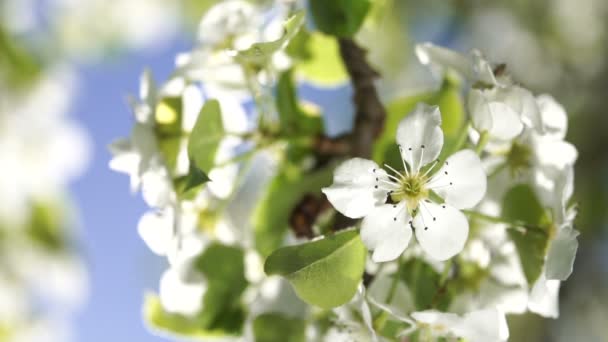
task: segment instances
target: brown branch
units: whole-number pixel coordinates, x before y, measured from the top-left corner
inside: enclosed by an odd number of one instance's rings
[[[366,51],[358,45],[351,39],[340,38],[339,41],[340,53],[345,66],[350,77],[354,90],[353,101],[356,111],[354,128],[350,138],[351,142],[350,154],[352,157],[371,158],[373,144],[376,138],[382,133],[386,116],[386,112],[377,93],[374,82],[379,76],[378,72],[370,66],[365,57]],[[340,230],[353,226],[357,221],[338,213],[334,223],[334,230]]]
[[[314,150],[321,163],[327,162],[328,160],[346,156],[366,158],[371,158],[373,143],[383,130],[386,113],[377,93],[374,82],[380,75],[369,64],[365,57],[366,51],[355,43],[352,39],[339,39],[340,54],[351,80],[354,91],[353,100],[356,110],[354,128],[351,134],[336,138],[330,138],[321,136],[315,141]],[[326,198],[319,199],[304,197],[298,204],[291,214],[290,223],[291,228],[297,236],[313,237],[312,226],[324,207],[323,201],[327,202]],[[337,213],[332,227],[335,232],[352,226],[358,221]]]
[[[383,131],[386,112],[377,93],[374,82],[379,76],[378,72],[373,69],[365,59],[366,51],[355,43],[352,39],[339,39],[340,53],[345,66],[350,76],[354,90],[353,100],[356,110],[354,129],[351,138],[351,155],[354,157],[371,158],[372,152],[373,142]]]

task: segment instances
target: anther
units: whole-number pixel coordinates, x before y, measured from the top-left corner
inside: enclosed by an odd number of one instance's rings
[[[425,146],[426,145],[421,145],[421,149],[422,147],[424,150]]]
[[[428,227],[425,227],[424,230],[428,230]]]
[[[445,175],[448,175],[448,172],[446,171],[444,171]]]
[[[410,151],[412,151],[412,148],[410,147],[407,149]]]
[[[378,189],[378,185],[375,185],[375,189]]]
[[[394,217],[394,221],[397,221],[397,219],[398,218]]]
[[[445,209],[447,207],[444,205],[442,205],[442,208]]]
[[[433,217],[433,221],[436,221],[436,217]]]
[[[452,181],[451,183],[450,181],[449,185],[453,185]]]

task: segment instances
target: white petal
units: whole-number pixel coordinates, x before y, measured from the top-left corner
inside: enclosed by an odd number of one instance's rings
[[[478,132],[488,131],[491,137],[500,140],[510,140],[520,134],[523,129],[523,125],[519,113],[501,99],[497,89],[483,90],[477,90],[473,89],[469,94],[468,101],[468,106],[472,117],[473,125]]]
[[[150,211],[145,213],[140,219],[138,225],[138,232],[141,238],[154,253],[160,255],[165,255],[168,253],[173,236],[173,216],[170,211],[160,212],[154,212]]]
[[[546,278],[552,280],[550,279],[566,280],[572,272],[578,246],[577,238],[580,233],[569,225],[567,225],[559,229],[557,235],[550,245],[546,261]]]
[[[491,85],[498,85],[492,66],[485,58],[479,50],[475,49],[471,51],[472,68],[476,78],[478,80]]]
[[[169,177],[166,171],[163,167],[154,167],[143,174],[141,178],[142,197],[149,206],[156,208],[164,208],[169,204],[173,192]]]
[[[567,130],[568,120],[566,112],[563,106],[556,101],[551,95],[545,94],[537,96],[536,100],[540,111],[543,126],[545,131],[544,134],[559,139],[565,138]]]
[[[477,131],[481,132],[486,131],[490,131],[492,127],[492,114],[491,114],[488,101],[482,91],[477,89],[471,89],[468,95],[468,102],[467,104],[472,117],[473,126]]]
[[[436,160],[440,153],[443,146],[444,135],[440,127],[441,123],[441,115],[438,106],[431,107],[425,104],[419,104],[414,111],[404,118],[399,124],[397,132],[397,142],[401,149],[402,158],[415,170],[419,170],[420,167],[427,164],[432,161]]]
[[[202,305],[202,299],[206,290],[206,286],[205,282],[201,282],[189,283],[182,281],[178,273],[173,269],[168,269],[163,274],[160,281],[159,292],[160,302],[167,312],[173,313],[177,313],[189,316],[195,315],[200,309]]]
[[[496,94],[496,100],[504,102],[507,105],[520,116],[521,121],[529,127],[534,129],[541,134],[544,130],[542,122],[539,108],[535,99],[531,92],[521,87],[515,86],[503,88],[498,88]]]
[[[463,76],[466,77],[471,77],[473,72],[470,60],[465,56],[459,53],[427,42],[425,43],[416,45],[415,50],[416,55],[421,64],[429,66],[436,75],[443,78],[445,72],[449,69],[455,70]]]
[[[386,200],[388,191],[381,189],[391,185],[387,185],[381,181],[389,181],[385,171],[379,167],[376,163],[370,160],[359,158],[354,158],[346,161],[336,168],[334,172],[333,182],[332,186],[321,189],[335,208],[347,217],[356,218],[360,218],[368,214],[375,206],[383,204]]]
[[[461,319],[459,316],[453,313],[441,312],[434,310],[428,310],[424,311],[414,312],[410,315],[418,322],[423,323],[436,327],[434,328],[442,327],[446,333],[449,331],[459,323]]]
[[[423,250],[433,258],[441,261],[446,260],[461,252],[468,237],[469,224],[465,215],[455,208],[446,203],[441,205],[430,202],[420,202],[416,215],[414,219],[415,235]]]
[[[530,293],[528,305],[529,310],[544,317],[555,318],[559,317],[559,294],[560,280],[547,280],[543,273],[534,285]]]
[[[454,334],[464,339],[469,342],[492,342],[505,341],[509,338],[509,333],[505,315],[504,313],[496,309],[487,309],[483,310],[475,311],[466,314],[461,322],[455,327],[453,329]]]
[[[555,168],[560,170],[565,168],[566,166],[574,164],[578,157],[578,152],[575,146],[563,140],[556,140],[543,136],[535,136],[533,139],[533,149],[536,162],[541,166],[546,166]]]
[[[411,219],[405,207],[405,201],[396,205],[387,204],[377,207],[373,210],[363,219],[361,229],[361,239],[368,249],[373,250],[372,260],[376,262],[384,262],[396,259],[405,249],[408,245],[412,235],[411,228],[409,224]]]
[[[449,204],[459,209],[470,208],[476,205],[482,199],[485,194],[487,185],[487,178],[479,158],[472,150],[462,150],[449,157],[441,168],[428,183],[428,187],[433,190]]]

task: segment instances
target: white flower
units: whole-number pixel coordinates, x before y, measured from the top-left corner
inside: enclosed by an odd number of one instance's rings
[[[525,126],[534,128],[542,133],[541,115],[535,99],[531,92],[518,86],[511,86],[507,87],[496,87],[488,89],[471,89],[468,96],[468,107],[471,114],[473,126],[478,132],[487,132],[491,138],[501,141],[509,141],[516,137],[521,133]]]
[[[194,315],[199,312],[202,306],[203,298],[207,288],[207,284],[203,277],[197,271],[198,279],[194,280],[186,280],[180,275],[180,271],[173,267],[165,271],[161,277],[159,289],[159,296],[161,304],[167,312],[173,313],[177,313],[189,316]]]
[[[377,262],[389,261],[398,257],[408,245],[413,229],[423,250],[436,260],[447,260],[462,250],[467,239],[469,227],[467,219],[459,209],[471,208],[481,200],[486,190],[486,177],[477,154],[470,150],[460,151],[448,157],[439,170],[434,170],[443,145],[443,133],[440,127],[441,117],[438,108],[421,105],[398,125],[397,138],[403,161],[404,170],[403,174],[388,166],[395,174],[389,174],[372,161],[358,158],[348,160],[338,167],[334,174],[334,185],[322,190],[337,210],[351,218],[363,218],[361,230],[361,237],[366,246],[373,251],[372,259]],[[432,193],[442,198],[444,202],[436,202]],[[384,204],[389,195],[393,203]]]
[[[323,340],[327,342],[340,341],[369,341],[378,342],[378,337],[373,328],[371,311],[366,299],[364,286],[360,285],[355,297],[348,303],[333,310],[337,317],[336,323],[337,327],[329,330]]]
[[[472,50],[468,56],[463,55],[455,51],[426,42],[427,43],[417,44],[415,48],[416,55],[421,64],[428,66],[435,75],[442,79],[447,71],[454,71],[472,83],[481,82],[487,85],[501,85],[510,83],[508,78],[496,76],[494,71],[491,65],[478,50]]]
[[[440,312],[432,310],[411,313],[411,317],[416,321],[416,326],[423,331],[422,334],[427,333],[434,337],[454,337],[461,338],[471,342],[494,342],[505,341],[509,338],[509,333],[505,315],[500,310],[494,309],[484,309],[486,310],[473,311],[468,313],[461,317],[455,314],[451,313]]]

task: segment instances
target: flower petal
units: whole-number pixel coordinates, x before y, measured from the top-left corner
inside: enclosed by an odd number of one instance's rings
[[[140,236],[153,253],[160,255],[166,255],[170,249],[170,245],[173,240],[173,216],[171,211],[158,212],[148,211],[139,220],[137,229]]]
[[[423,250],[433,258],[441,261],[446,260],[461,252],[468,237],[469,225],[467,219],[463,213],[448,204],[440,205],[430,202],[421,202],[417,210],[418,212],[414,219],[415,235]]]
[[[428,183],[428,187],[433,190],[449,204],[459,209],[470,208],[476,205],[482,199],[485,194],[487,186],[487,178],[479,158],[472,150],[462,150],[449,157],[441,168]]]
[[[514,138],[522,132],[523,128],[523,124],[519,114],[513,107],[499,98],[499,94],[497,89],[483,90],[472,90],[469,95],[468,104],[472,117],[473,125],[479,132],[488,131],[491,137],[500,140],[509,140]]]
[[[528,305],[529,310],[544,317],[553,318],[557,318],[559,315],[559,294],[560,280],[547,280],[543,273],[541,275],[534,285],[530,293]]]
[[[443,78],[445,72],[449,69],[455,70],[463,76],[469,78],[473,75],[473,72],[469,58],[457,52],[427,42],[416,45],[415,50],[416,55],[421,64],[429,66],[436,76]]]
[[[201,309],[202,303],[202,299],[207,287],[204,281],[192,283],[184,282],[177,271],[171,268],[164,272],[160,280],[159,295],[161,303],[167,312],[173,313],[177,313],[189,316],[195,315]]]
[[[561,140],[556,140],[543,136],[536,136],[532,139],[534,155],[537,163],[542,167],[552,167],[562,171],[566,166],[574,164],[578,157],[578,152],[575,146],[568,142]]]
[[[352,218],[360,218],[367,215],[375,206],[383,204],[386,200],[388,191],[382,189],[391,186],[382,182],[389,181],[385,171],[379,167],[376,163],[370,160],[359,158],[353,158],[342,163],[334,172],[334,177],[332,186],[322,189],[322,191],[337,210],[346,216]]]
[[[536,97],[537,104],[539,108],[543,126],[546,135],[559,139],[564,139],[567,131],[568,120],[566,112],[563,106],[556,101],[551,95],[543,94]]]
[[[436,159],[439,155],[443,146],[444,136],[440,127],[441,123],[441,115],[438,106],[429,106],[425,104],[419,104],[416,109],[400,122],[397,132],[397,142],[401,149],[402,158],[415,170],[419,170],[420,167]]]
[[[580,233],[569,225],[567,225],[559,229],[556,237],[552,242],[549,248],[546,261],[546,278],[550,280],[554,279],[565,280],[569,277],[573,269],[573,265],[578,247],[578,243],[577,238]]]
[[[489,106],[488,101],[481,90],[475,89],[471,89],[468,95],[468,107],[470,112],[472,116],[473,127],[479,132],[488,131],[492,128],[492,115]]]
[[[484,342],[505,341],[509,338],[509,333],[505,315],[500,310],[494,309],[485,309],[467,313],[459,324],[455,327],[453,329],[454,334],[470,342]]]
[[[512,87],[498,88],[496,92],[496,100],[503,102],[519,115],[521,122],[540,133],[544,132],[539,108],[535,99],[532,93],[526,89],[516,86],[510,86]]]
[[[451,331],[453,327],[457,325],[461,319],[457,314],[446,312],[441,312],[434,310],[425,310],[411,313],[411,317],[418,322],[437,327],[441,327],[446,330]]]
[[[405,249],[408,245],[412,235],[411,229],[409,223],[411,219],[405,208],[405,201],[398,204],[386,204],[378,207],[371,211],[362,221],[361,234],[361,239],[368,249],[373,250],[372,259],[375,262],[384,262],[396,259]]]

